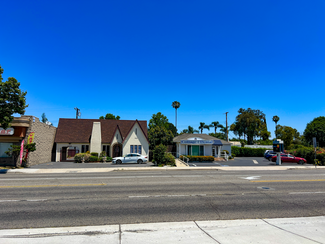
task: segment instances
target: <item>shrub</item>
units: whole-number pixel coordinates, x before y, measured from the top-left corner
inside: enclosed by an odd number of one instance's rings
[[[91,154],[90,152],[91,156],[95,156],[98,157],[98,153],[96,152],[91,152]]]
[[[100,157],[102,157],[106,156],[106,152],[104,151],[103,150],[100,154]],[[94,156],[95,156],[95,155],[94,154]]]
[[[224,150],[223,151],[223,152],[227,152],[225,153],[229,155],[229,151],[228,150]]]
[[[157,165],[161,164],[165,164],[165,154],[167,150],[167,147],[161,144],[159,145],[154,148],[153,155],[153,162]]]
[[[82,158],[84,158],[85,162],[85,163],[89,162],[90,156],[90,154],[84,153],[79,153],[75,155],[74,158],[74,162],[77,163],[82,163]]]
[[[96,156],[90,156],[89,161],[90,162],[95,162],[99,161],[99,158]]]
[[[265,152],[266,148],[250,148],[238,147],[232,146],[231,149],[233,154],[237,156],[238,157],[263,157]]]
[[[113,161],[112,160],[112,157],[108,157],[108,155],[106,161],[109,162]]]
[[[176,166],[175,165],[175,159],[173,155],[169,153],[168,153],[166,154],[165,155],[165,161],[166,165]]]
[[[214,157],[212,156],[198,156],[188,155],[185,157],[189,158],[189,161],[197,161],[201,162],[206,161],[214,161]],[[181,154],[180,158],[182,161],[184,157]]]

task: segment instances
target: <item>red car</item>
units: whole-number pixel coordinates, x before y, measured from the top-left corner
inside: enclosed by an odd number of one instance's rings
[[[281,162],[295,163],[302,164],[307,163],[307,160],[303,158],[292,156],[294,155],[288,154],[281,154]],[[276,162],[277,156],[273,156],[272,158],[272,162]]]

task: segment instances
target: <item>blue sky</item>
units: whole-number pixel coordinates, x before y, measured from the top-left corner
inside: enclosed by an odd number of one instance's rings
[[[280,118],[279,124],[290,126],[303,133],[307,123],[316,117],[324,115],[325,45],[325,4],[324,0],[302,1],[259,1],[219,1],[215,0],[195,1],[168,1],[129,0],[111,1],[67,1],[16,0],[1,2],[0,63],[4,71],[3,78],[14,77],[21,83],[21,88],[27,91],[27,114],[40,117],[43,112],[56,127],[60,118],[75,118],[75,107],[81,108],[81,118],[96,118],[107,113],[118,115],[123,119],[150,120],[153,113],[162,112],[174,124],[175,112],[171,105],[175,99],[181,103],[178,113],[178,127],[179,131],[190,125],[197,128],[200,122],[210,123],[215,120],[225,124],[225,112],[229,112],[228,123],[234,123],[239,108],[259,109],[266,114],[269,130],[274,136],[274,123],[271,118],[277,114]]]

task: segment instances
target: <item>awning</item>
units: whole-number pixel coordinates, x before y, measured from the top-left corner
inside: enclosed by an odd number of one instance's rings
[[[211,145],[218,146],[222,146],[223,145],[221,141],[222,140],[213,140],[213,144]]]

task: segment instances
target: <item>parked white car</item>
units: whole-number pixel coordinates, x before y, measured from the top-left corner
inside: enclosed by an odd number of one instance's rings
[[[147,156],[144,156],[140,154],[135,153],[132,153],[128,154],[123,157],[116,157],[112,159],[112,163],[118,164],[127,163],[136,163],[140,164],[144,162],[147,162]]]

